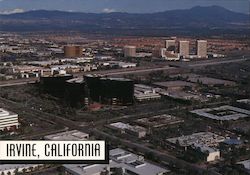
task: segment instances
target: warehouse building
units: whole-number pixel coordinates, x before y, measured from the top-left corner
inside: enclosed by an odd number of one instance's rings
[[[184,136],[173,138],[167,139],[168,142],[176,144],[178,143],[180,147],[190,147],[190,146],[195,149],[197,149],[198,147],[199,150],[207,155],[206,160],[208,162],[214,161],[220,159],[220,152],[216,147],[220,144],[218,143],[224,142],[225,138],[216,134],[209,132],[198,132],[200,133],[195,133],[191,135]]]
[[[170,171],[157,165],[155,165],[144,160],[144,157],[136,155],[125,150],[118,148],[116,149],[110,150],[109,154],[110,159],[109,164],[79,164],[67,164],[63,165],[65,172],[66,175],[96,175],[109,174],[113,174],[118,168],[123,174],[144,175],[163,175],[169,172],[171,172]]]

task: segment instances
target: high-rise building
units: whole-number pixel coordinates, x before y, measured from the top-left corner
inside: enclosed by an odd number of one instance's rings
[[[207,41],[205,40],[197,40],[197,56],[200,58],[207,58]]]
[[[69,46],[64,46],[64,56],[67,57],[73,58],[78,57],[82,57],[83,53],[82,47],[80,46],[75,46],[67,45]]]
[[[180,41],[179,44],[179,52],[180,56],[187,57],[189,56],[189,41]]]
[[[124,56],[127,57],[136,57],[136,47],[134,46],[125,46],[124,49]]]
[[[175,53],[176,49],[176,41],[174,40],[166,40],[165,43],[165,47],[167,50],[168,51],[174,51]]]

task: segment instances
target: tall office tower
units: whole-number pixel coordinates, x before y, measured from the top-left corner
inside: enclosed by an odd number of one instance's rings
[[[124,56],[127,57],[136,57],[136,47],[134,46],[125,46],[124,49]]]
[[[179,44],[179,52],[180,56],[187,57],[189,56],[189,41],[180,41]]]
[[[197,40],[197,56],[200,58],[207,58],[207,41],[205,40]]]
[[[82,57],[83,53],[82,48],[83,47],[79,46],[67,45],[69,46],[64,46],[64,53],[65,57],[69,57],[71,58],[78,57]]]
[[[167,50],[167,51],[171,51],[175,52],[176,48],[176,41],[174,40],[166,40],[165,42],[165,46]]]

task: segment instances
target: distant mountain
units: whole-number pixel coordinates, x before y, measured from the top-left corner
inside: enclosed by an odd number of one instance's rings
[[[0,30],[5,31],[27,31],[66,30],[92,31],[137,30],[149,30],[156,29],[154,30],[179,29],[177,30],[191,28],[195,29],[214,28],[227,28],[244,27],[248,21],[248,15],[234,12],[218,6],[202,7],[198,6],[185,10],[175,10],[156,13],[140,14],[120,13],[116,12],[112,13],[102,13],[98,14],[92,13],[67,12],[59,11],[53,11],[39,10],[7,15],[0,15]]]

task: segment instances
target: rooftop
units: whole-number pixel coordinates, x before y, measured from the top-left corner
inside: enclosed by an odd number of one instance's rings
[[[138,175],[157,175],[161,173],[169,172],[170,171],[166,169],[145,161],[143,157],[134,154],[122,149],[118,148],[116,149],[110,150],[110,163],[105,165],[89,165],[85,164],[79,165],[63,165],[68,171],[73,172],[78,175],[92,175],[97,174],[109,168],[123,168],[128,171],[135,173]]]
[[[187,86],[191,87],[195,85],[196,84],[184,81],[167,81],[163,82],[157,82],[153,84],[158,86],[170,88],[175,87],[183,87]]]
[[[245,168],[246,169],[250,171],[250,159],[248,160],[243,161],[236,163],[238,164],[242,164]]]
[[[177,123],[184,122],[184,120],[180,118],[170,115],[166,114],[162,114],[162,115],[153,116],[153,117],[137,119],[136,122],[141,125],[149,127],[149,126],[154,127],[161,127],[167,125],[175,124]]]
[[[0,173],[1,171],[12,170],[18,168],[19,169],[23,168],[34,167],[34,164],[0,164]]]
[[[250,117],[250,111],[248,110],[243,109],[231,106],[226,105],[224,106],[223,106],[215,108],[209,108],[199,109],[191,111],[191,113],[193,113],[203,117],[209,118],[211,119],[224,121],[229,120],[237,120],[241,118],[245,118]]]
[[[18,115],[14,113],[6,110],[2,108],[0,108],[0,117],[5,117],[7,116]]]
[[[59,133],[46,136],[44,138],[48,140],[61,141],[78,141],[87,140],[89,138],[89,134],[84,133],[77,130],[71,130],[73,131],[68,131]]]

